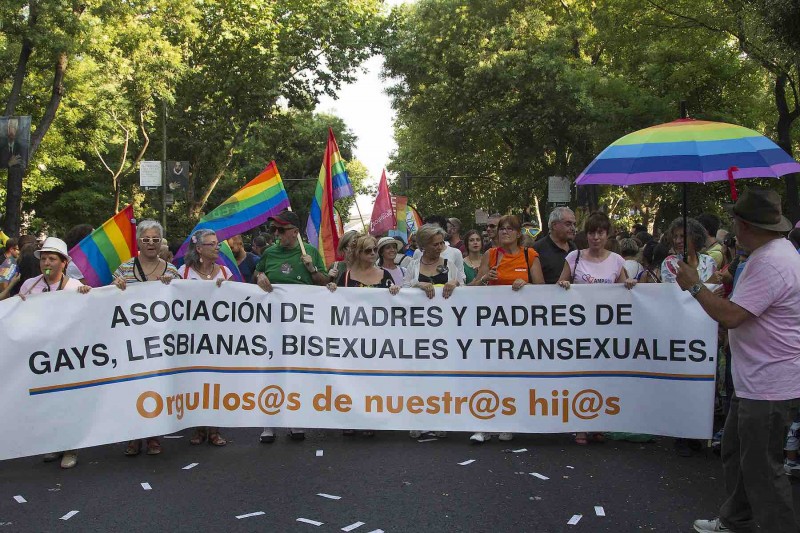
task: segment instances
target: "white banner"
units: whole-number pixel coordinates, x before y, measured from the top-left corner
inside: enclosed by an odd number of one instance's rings
[[[95,445],[172,432],[193,426],[403,429],[538,433],[582,431],[620,431],[708,439],[712,429],[717,327],[693,299],[674,285],[640,285],[629,291],[622,286],[574,286],[568,292],[556,286],[528,286],[515,293],[508,287],[458,287],[448,300],[438,294],[430,301],[419,289],[404,289],[394,297],[384,289],[338,289],[334,294],[321,287],[279,286],[269,295],[253,285],[176,280],[169,287],[159,283],[135,284],[123,292],[113,287],[96,288],[86,295],[62,291],[0,302],[0,374],[2,378],[0,426],[8,429],[0,443],[0,459]]]

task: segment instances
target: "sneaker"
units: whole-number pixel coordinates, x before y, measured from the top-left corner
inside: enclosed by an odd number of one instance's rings
[[[501,441],[511,441],[513,438],[513,433],[507,432],[503,432],[499,433],[498,438]]]
[[[481,432],[477,432],[470,436],[470,442],[473,443],[479,444],[491,439],[491,435],[488,433]]]
[[[77,463],[77,452],[78,451],[74,450],[64,452],[60,465],[62,469],[69,469],[75,467]]]
[[[721,455],[721,448],[723,433],[724,429],[720,429],[712,438],[711,447],[712,452],[716,455]]]
[[[785,474],[789,476],[800,477],[800,463],[786,459],[784,463],[784,468]]]
[[[262,443],[273,443],[275,439],[274,429],[265,427],[260,435],[259,440]]]
[[[680,457],[692,457],[692,451],[689,445],[688,439],[676,439],[674,445],[675,453]]]
[[[733,531],[728,528],[722,525],[719,518],[708,520],[696,520],[693,524],[695,532],[702,533],[726,532]]]
[[[46,462],[53,462],[61,458],[62,454],[61,452],[53,452],[43,455],[43,461]]]
[[[297,441],[301,441],[305,439],[305,433],[303,429],[290,428],[289,432],[289,436],[291,440]]]

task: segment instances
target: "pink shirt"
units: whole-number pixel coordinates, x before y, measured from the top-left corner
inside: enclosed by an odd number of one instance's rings
[[[44,292],[48,286],[47,282],[41,274],[25,281],[20,288],[19,293],[25,296],[32,294],[38,294]],[[65,279],[62,290],[73,291],[77,291],[83,284],[79,281],[73,278]],[[60,282],[56,282],[56,283],[49,285],[49,289],[54,292],[58,290]]]
[[[210,279],[203,278],[197,271],[192,268],[188,268],[185,264],[179,267],[178,271],[182,279],[209,281],[215,281],[220,278],[226,280],[232,276],[230,272],[224,265],[220,265],[214,277]]]
[[[780,238],[763,245],[751,254],[736,284],[731,301],[753,314],[756,318],[748,318],[739,327],[728,331],[732,355],[732,373],[737,396],[748,399],[777,401],[800,398],[800,311],[800,256],[788,240]]]
[[[581,249],[576,271],[575,263],[578,256],[578,251],[573,251],[568,254],[565,259],[570,268],[570,272],[575,274],[574,279],[568,280],[573,283],[580,284],[615,283],[624,265],[625,261],[623,257],[618,254],[611,252],[606,259],[600,262],[593,262],[588,259],[586,251]]]

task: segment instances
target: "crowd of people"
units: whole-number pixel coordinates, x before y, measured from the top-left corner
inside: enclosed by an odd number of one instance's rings
[[[676,283],[688,290],[719,325],[720,355],[717,408],[728,420],[715,436],[711,446],[721,449],[731,496],[719,519],[695,523],[696,531],[726,531],[728,527],[748,527],[754,520],[763,525],[787,519],[787,486],[765,474],[771,468],[799,477],[800,418],[796,418],[800,353],[790,354],[800,343],[800,322],[792,323],[800,305],[800,224],[792,228],[780,213],[780,198],[773,192],[754,189],[744,194],[731,213],[732,231],[722,230],[720,218],[707,212],[685,220],[677,218],[659,235],[638,224],[631,228],[618,228],[602,211],[589,214],[580,227],[573,210],[560,206],[551,211],[544,231],[514,215],[491,215],[483,230],[464,230],[461,220],[432,215],[407,241],[349,231],[340,238],[338,254],[342,259],[326,266],[318,250],[301,239],[301,221],[296,213],[286,210],[270,219],[269,231],[249,237],[249,250],[241,235],[227,239],[244,280],[270,293],[276,283],[326,286],[332,292],[341,287],[381,288],[394,295],[403,290],[422,290],[428,298],[436,298],[438,286],[445,300],[462,286],[483,287],[510,286],[513,291],[525,290],[525,285],[554,284],[567,290],[574,284],[617,284],[632,291],[638,283]],[[220,243],[215,232],[203,228],[190,235],[188,250],[179,269],[171,263],[173,255],[159,222],[145,219],[137,224],[138,256],[117,267],[112,284],[122,291],[131,283],[154,282],[168,284],[174,279],[213,281],[219,286],[233,274],[218,262]],[[29,235],[6,241],[2,254],[6,280],[0,284],[0,299],[63,290],[89,293],[80,272],[70,260],[68,250],[93,230],[84,224],[72,229],[63,240],[52,236],[42,242]],[[763,444],[780,433],[787,454],[781,465],[766,452],[755,461],[744,443]],[[130,456],[161,453],[159,438],[153,436],[128,442],[123,452]],[[196,428],[190,444],[227,445],[217,426]],[[675,451],[680,457],[690,456],[702,446],[699,442],[676,438]],[[63,469],[77,465],[77,450],[45,455],[45,460],[61,459]],[[604,434],[577,433],[573,441],[580,446],[604,440]],[[767,343],[785,358],[764,358],[758,343]],[[752,495],[736,483],[756,485],[764,495],[754,504]],[[264,444],[275,441],[276,428],[266,427],[259,437]],[[469,441],[482,444],[493,437],[490,433],[474,432]],[[290,438],[301,441],[306,434],[302,428],[288,428]],[[777,333],[769,315],[772,305],[778,307],[774,320],[785,328]],[[795,416],[787,439],[784,424],[786,416]],[[770,420],[757,429],[755,419],[760,416]],[[409,435],[418,439],[428,431],[414,430]],[[512,433],[499,433],[499,440],[512,440]],[[772,375],[771,383],[757,376],[761,373]],[[787,341],[786,328],[795,330]],[[745,503],[753,508],[749,511],[740,510]],[[784,309],[787,300],[795,310]],[[765,222],[766,214],[778,215]]]

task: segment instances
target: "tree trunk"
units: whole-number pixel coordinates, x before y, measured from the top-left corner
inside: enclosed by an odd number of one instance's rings
[[[778,138],[778,145],[791,156],[793,152],[792,147],[792,125],[800,113],[797,103],[794,110],[790,111],[786,96],[786,85],[789,78],[785,75],[778,75],[775,81],[775,101],[778,112],[778,119],[776,127]],[[784,202],[786,207],[786,216],[793,222],[797,222],[800,217],[800,199],[798,195],[797,174],[784,175],[786,189]]]

